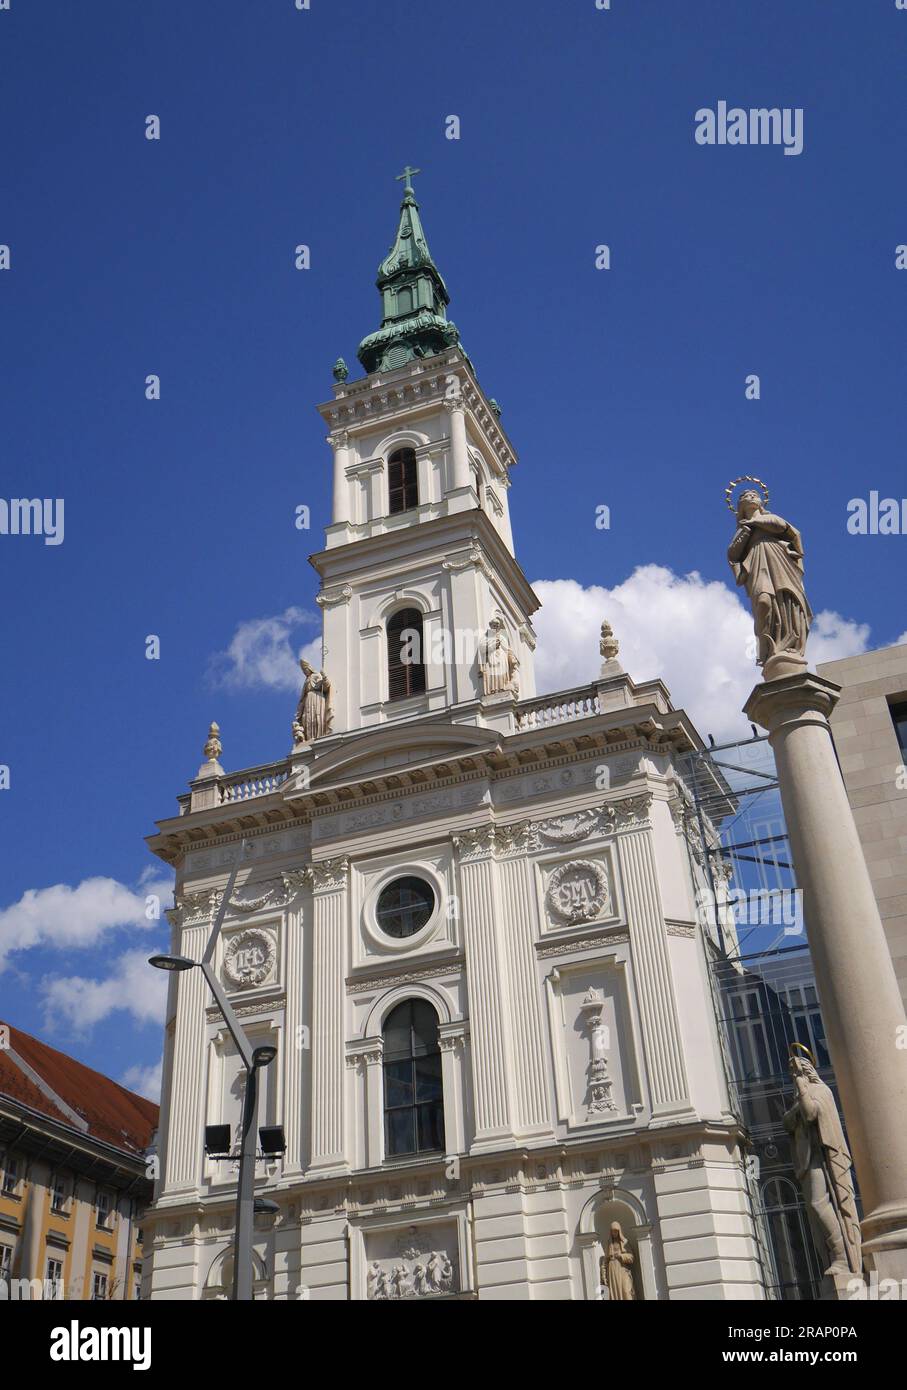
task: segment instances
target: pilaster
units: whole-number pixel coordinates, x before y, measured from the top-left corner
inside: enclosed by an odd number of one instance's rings
[[[345,1144],[344,981],[344,961],[345,913],[349,864],[347,859],[339,858],[314,863],[311,867],[313,891],[312,1010],[312,1095],[310,1172],[348,1171],[349,1162]]]
[[[646,1064],[651,1092],[653,1121],[665,1121],[690,1114],[691,1110],[680,1029],[669,956],[665,921],[661,907],[651,829],[646,818],[617,838],[630,933],[630,939]]]
[[[462,893],[462,918],[465,941],[471,1032],[475,1126],[474,1152],[491,1149],[513,1137],[509,1080],[511,1073],[507,1042],[508,1021],[504,976],[504,954],[499,936],[500,913],[498,909],[493,859],[494,827],[489,824],[455,837]]]

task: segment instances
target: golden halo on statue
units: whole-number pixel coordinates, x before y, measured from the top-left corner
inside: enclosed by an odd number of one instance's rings
[[[816,1060],[810,1049],[805,1045],[799,1042],[792,1042],[789,1047],[789,1057],[792,1058],[799,1052],[804,1054],[812,1066],[816,1069],[817,1065]]]
[[[760,479],[752,475],[743,475],[730,482],[725,490],[725,502],[732,514],[736,515],[736,509],[732,497],[734,489],[741,483],[753,483],[761,490],[763,497],[763,504],[767,509],[769,500],[769,491],[767,485]]]

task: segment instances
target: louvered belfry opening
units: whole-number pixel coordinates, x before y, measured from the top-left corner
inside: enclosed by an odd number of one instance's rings
[[[407,447],[395,450],[389,460],[389,513],[395,514],[418,507],[418,491],[416,457],[414,449]]]
[[[424,663],[422,614],[417,609],[409,608],[393,613],[387,624],[388,664],[388,687],[389,699],[397,699],[425,692],[426,686],[425,667]]]

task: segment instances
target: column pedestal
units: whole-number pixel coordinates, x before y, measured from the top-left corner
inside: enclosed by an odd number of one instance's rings
[[[865,1264],[883,1277],[907,1279],[907,1025],[899,988],[855,823],[836,758],[828,720],[841,688],[806,671],[757,685],[743,711],[767,730],[774,753],[798,886],[803,894],[804,916],[831,1057],[835,1071],[864,1208],[863,1249]]]

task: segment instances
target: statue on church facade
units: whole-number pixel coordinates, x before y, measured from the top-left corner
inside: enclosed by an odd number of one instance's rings
[[[635,1301],[636,1295],[632,1271],[634,1256],[618,1222],[612,1222],[610,1229],[610,1237],[606,1251],[600,1261],[600,1282],[608,1291],[609,1301]]]
[[[330,733],[332,720],[331,695],[331,682],[323,672],[315,670],[303,657],[299,664],[306,677],[293,724],[294,745],[310,743],[316,739]]]
[[[744,490],[739,496],[736,508],[737,528],[727,553],[737,584],[745,587],[751,603],[758,646],[757,660],[768,680],[805,669],[805,647],[813,614],[805,594],[803,575],[803,546],[799,531],[783,518],[768,511],[769,491],[760,480],[747,476],[733,481],[726,490],[726,502],[733,513],[732,492],[739,482],[755,482],[758,488]]]
[[[801,1054],[802,1044],[791,1045],[789,1068],[796,1090],[796,1099],[783,1118],[785,1129],[790,1133],[793,1167],[800,1183],[815,1247],[825,1276],[860,1275],[862,1267],[860,1227],[851,1172],[851,1161],[833,1093],[818,1075],[812,1062]]]
[[[518,695],[518,677],[519,661],[511,647],[503,617],[500,612],[494,612],[485,635],[480,641],[478,648],[478,662],[483,681],[484,692],[486,696],[510,693]]]

